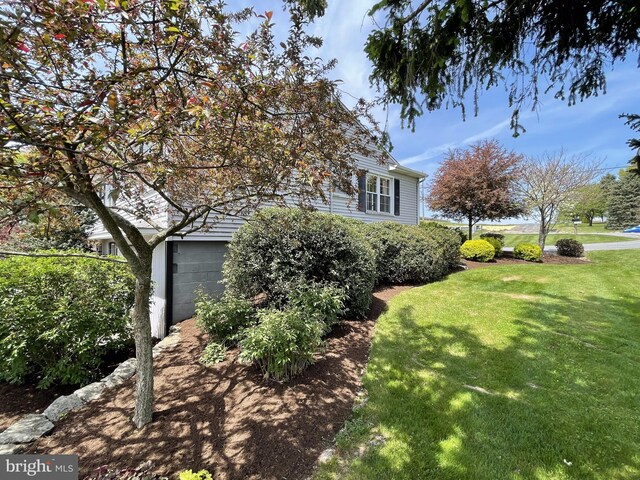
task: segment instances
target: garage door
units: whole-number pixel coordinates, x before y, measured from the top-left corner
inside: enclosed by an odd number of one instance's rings
[[[182,320],[192,317],[195,311],[195,291],[200,288],[210,294],[218,296],[223,292],[223,286],[219,283],[222,279],[222,266],[227,248],[227,242],[173,241],[170,247],[169,260],[172,267],[171,281],[171,294],[168,298],[172,298],[171,313],[171,323],[174,324]]]

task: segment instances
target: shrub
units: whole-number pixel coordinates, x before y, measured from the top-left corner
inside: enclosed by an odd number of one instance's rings
[[[462,245],[467,239],[467,235],[462,228],[458,227],[453,227],[441,224],[437,222],[431,221],[426,221],[422,220],[419,224],[420,227],[429,230],[433,230],[449,232],[453,232],[457,235],[459,243],[458,247]]]
[[[467,240],[460,248],[461,256],[466,259],[471,260],[475,260],[481,262],[487,262],[493,259],[495,255],[495,249],[490,243],[485,240]]]
[[[179,480],[213,480],[212,474],[206,470],[201,470],[197,472],[193,472],[192,470],[186,470],[179,473]]]
[[[556,243],[557,251],[558,255],[572,257],[581,257],[584,253],[584,248],[582,243],[576,240],[572,239],[559,239]]]
[[[513,253],[514,258],[522,259],[527,261],[536,262],[540,262],[542,259],[542,250],[539,245],[535,244],[525,243],[521,243],[515,246]]]
[[[334,215],[297,209],[270,208],[259,211],[236,232],[230,244],[223,270],[225,287],[232,294],[250,299],[265,293],[269,305],[273,307],[283,306],[287,303],[289,294],[300,283],[337,286],[345,292],[345,314],[363,318],[369,310],[375,278],[375,253],[355,226],[356,222]]]
[[[486,240],[492,238],[490,239],[495,239],[499,241],[502,246],[504,246],[505,235],[495,232],[485,232],[487,233],[483,233],[480,235],[480,239],[482,239]]]
[[[298,308],[287,307],[283,310],[271,309],[260,310],[257,315],[259,322],[256,326],[245,330],[243,339],[238,343],[241,349],[240,360],[248,362],[256,362],[260,367],[265,377],[274,379],[278,381],[285,381],[298,374],[314,362],[315,356],[322,343],[322,337],[326,327],[323,322],[308,317],[304,311]]]
[[[124,349],[132,344],[129,312],[133,305],[135,280],[126,265],[82,258],[56,258],[12,257],[0,261],[0,380],[19,383],[28,379],[37,381],[38,387],[45,388],[55,383],[77,385],[86,383],[97,375],[103,359],[108,353]]]
[[[246,299],[236,297],[230,294],[226,293],[219,300],[212,298],[201,290],[196,293],[196,302],[195,307],[197,323],[209,336],[210,338],[219,342],[229,342],[233,344],[237,342],[237,337],[241,330],[245,328],[255,321],[255,311],[250,301]]]
[[[391,222],[378,222],[380,223],[365,224],[361,227],[376,254],[376,284],[412,283],[433,281],[442,277],[450,268],[440,241],[445,232],[429,232],[416,226],[403,225]]]
[[[217,342],[213,341],[208,343],[199,359],[201,364],[207,366],[211,366],[217,363],[224,361],[227,352],[227,348],[224,343]]]
[[[316,285],[300,284],[290,293],[289,298],[288,305],[292,307],[300,310],[310,319],[321,322],[326,325],[327,332],[333,324],[338,323],[338,316],[344,311],[344,301],[346,297],[345,292],[341,289],[337,287],[328,285]]]
[[[503,245],[499,239],[491,237],[487,237],[483,239],[483,240],[487,242],[494,247],[495,253],[495,257],[501,257],[502,255],[502,251]]]
[[[432,222],[421,222],[419,226],[426,234],[436,242],[445,261],[448,270],[452,269],[458,266],[460,262],[460,252],[459,248],[466,239],[466,235],[459,228],[448,227]]]

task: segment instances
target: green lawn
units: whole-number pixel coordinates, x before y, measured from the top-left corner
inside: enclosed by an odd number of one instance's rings
[[[577,235],[565,234],[549,234],[546,241],[546,245],[554,245],[556,241],[562,238],[573,238],[579,240],[582,244],[595,243],[600,243],[617,242],[634,240],[633,238],[623,237],[601,234],[581,234]],[[505,236],[505,247],[514,247],[519,243],[525,242],[538,244],[538,234],[513,234],[503,233]],[[478,234],[476,238],[480,238]]]
[[[321,467],[316,478],[379,479],[580,479],[640,479],[640,298],[637,291],[640,250],[591,253],[592,265],[513,265],[471,270],[450,275],[447,280],[407,291],[389,301],[388,310],[379,320],[364,383],[370,397],[337,438],[339,456]],[[380,434],[387,438],[385,444],[362,447]]]

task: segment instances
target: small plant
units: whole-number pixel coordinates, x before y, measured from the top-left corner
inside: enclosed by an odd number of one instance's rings
[[[257,315],[259,322],[255,327],[245,330],[244,337],[239,343],[241,353],[239,358],[246,362],[257,362],[266,378],[272,378],[278,381],[286,381],[300,373],[315,361],[315,356],[322,344],[322,337],[326,328],[324,323],[308,316],[305,312],[298,308],[289,307],[283,310],[271,309],[260,310]]]
[[[503,252],[502,247],[503,249],[503,245],[499,239],[491,237],[487,237],[483,239],[483,240],[487,242],[493,246],[495,251],[495,257],[501,257]]]
[[[467,240],[460,248],[460,252],[462,257],[469,260],[473,260],[481,262],[487,262],[492,260],[495,255],[495,249],[490,243],[484,240]]]
[[[212,341],[205,347],[201,356],[200,357],[200,363],[206,366],[211,366],[217,363],[224,361],[227,351],[227,347],[222,343]]]
[[[333,324],[338,323],[338,316],[343,313],[346,294],[343,289],[329,285],[301,284],[290,293],[288,305],[292,307],[300,310],[310,317],[325,324],[327,332]]]
[[[490,239],[494,239],[498,240],[501,244],[503,247],[504,245],[505,236],[502,234],[495,232],[485,232],[480,235],[480,239],[484,239],[485,240]]]
[[[556,242],[555,247],[556,245],[558,255],[572,257],[581,257],[584,253],[584,248],[582,243],[576,240],[566,238],[568,239],[560,239]]]
[[[238,336],[243,329],[255,322],[255,311],[250,301],[246,299],[236,297],[230,294],[226,294],[219,300],[213,298],[199,290],[196,295],[196,315],[198,325],[209,335],[210,339],[224,343],[228,342],[233,344],[237,343]]]
[[[525,243],[520,243],[515,247],[513,252],[514,258],[522,259],[527,261],[534,262],[541,262],[543,253],[539,245],[535,244]]]
[[[193,472],[192,470],[187,470],[180,472],[179,476],[179,480],[213,480],[212,474],[204,469],[197,472]]]

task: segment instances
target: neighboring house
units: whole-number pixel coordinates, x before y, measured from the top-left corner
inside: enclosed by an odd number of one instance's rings
[[[169,238],[155,249],[153,254],[152,277],[154,284],[153,303],[151,307],[152,336],[160,338],[165,336],[169,326],[194,315],[195,289],[200,288],[211,294],[222,293],[222,265],[227,246],[233,234],[244,222],[239,218],[227,217],[209,230],[189,234],[183,237],[177,235]],[[419,204],[420,184],[427,175],[402,166],[392,159],[384,166],[369,158],[357,156],[360,169],[368,173],[358,178],[359,196],[357,200],[338,192],[328,195],[328,203],[316,202],[316,210],[338,214],[368,222],[383,221],[395,221],[399,223],[414,225],[419,222]],[[110,235],[99,222],[89,239],[100,242],[101,252],[105,254],[119,254]],[[170,212],[160,204],[156,215],[147,222],[136,222],[142,233],[151,235],[155,232],[151,225],[167,225],[170,220]],[[153,193],[148,200],[154,202]]]

